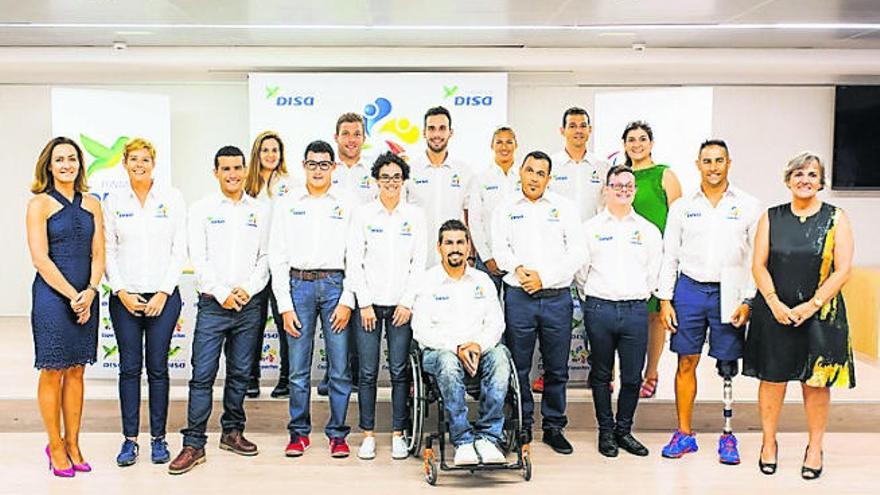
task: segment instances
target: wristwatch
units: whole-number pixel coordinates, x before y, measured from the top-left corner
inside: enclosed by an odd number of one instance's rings
[[[741,303],[746,305],[751,309],[753,306],[753,298],[744,298]]]
[[[89,284],[86,289],[89,289],[94,290],[95,294],[97,295],[101,294],[100,293],[97,287],[93,285]]]

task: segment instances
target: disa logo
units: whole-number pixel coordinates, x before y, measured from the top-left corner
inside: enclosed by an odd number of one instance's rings
[[[289,95],[279,94],[281,90],[280,86],[266,86],[266,99],[272,100],[274,97],[275,105],[279,107],[299,107],[306,106],[311,107],[315,105],[316,100],[314,96],[308,95]]]
[[[452,98],[454,106],[491,106],[493,103],[493,96],[487,95],[472,94],[468,95],[458,95],[459,90],[459,86],[455,85],[449,86],[444,85],[443,87],[444,99]]]

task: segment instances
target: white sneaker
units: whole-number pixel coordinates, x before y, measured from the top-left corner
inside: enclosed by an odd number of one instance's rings
[[[475,441],[475,449],[479,456],[483,464],[501,464],[506,463],[506,459],[502,452],[497,447],[494,443],[489,440],[484,438],[481,438]]]
[[[408,447],[407,443],[404,438],[400,435],[392,435],[392,459],[405,459],[409,457]]]
[[[376,455],[376,442],[374,436],[365,436],[362,442],[358,451],[358,456],[360,459],[369,460],[374,459]]]
[[[455,466],[460,466],[475,465],[479,464],[479,459],[473,443],[467,443],[469,444],[464,444],[455,448],[454,463]]]

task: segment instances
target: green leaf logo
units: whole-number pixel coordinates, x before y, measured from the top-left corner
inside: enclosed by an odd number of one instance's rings
[[[110,148],[83,134],[80,134],[80,139],[84,149],[95,159],[87,166],[86,173],[87,178],[97,171],[113,168],[119,163],[123,155],[125,146],[130,139],[124,136],[118,137],[114,143]]]
[[[444,92],[444,99],[454,96],[458,91],[458,89],[459,89],[457,85],[453,86],[445,86],[444,84],[443,88]]]

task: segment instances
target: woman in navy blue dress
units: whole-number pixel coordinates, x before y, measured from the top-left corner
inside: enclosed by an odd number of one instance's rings
[[[87,189],[81,150],[74,140],[59,136],[48,143],[39,156],[31,189],[36,196],[29,202],[27,212],[27,236],[32,261],[37,271],[32,290],[32,312],[31,319],[35,348],[35,367],[39,369],[38,401],[49,442],[45,451],[55,476],[72,477],[76,471],[85,472],[92,470],[80,451],[78,440],[83,401],[83,381],[84,365],[96,362],[96,356],[99,309],[96,287],[104,273],[104,247],[102,215],[98,200],[85,193]]]

